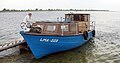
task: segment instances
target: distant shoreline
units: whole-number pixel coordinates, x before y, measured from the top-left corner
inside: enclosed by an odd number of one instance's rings
[[[43,10],[42,11],[0,11],[0,12],[42,12]],[[109,12],[109,11],[103,11],[103,12]],[[44,10],[44,11],[49,11],[49,10]],[[66,11],[71,11],[71,10],[66,10]],[[74,11],[72,10],[72,11]],[[62,11],[63,11],[63,10]],[[90,11],[90,10],[89,10]],[[94,10],[95,11],[95,10]],[[99,11],[100,11],[100,10]],[[51,11],[52,12],[52,11]],[[77,12],[77,11],[76,12]]]
[[[4,8],[4,9],[0,11],[1,12],[30,12],[43,11],[110,11],[108,10],[99,10],[87,9],[83,10],[85,9],[47,9],[45,10],[41,9],[37,9],[37,8],[34,10],[30,9],[26,10],[21,10],[9,9]]]

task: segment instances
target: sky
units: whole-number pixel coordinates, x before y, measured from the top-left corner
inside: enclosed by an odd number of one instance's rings
[[[89,9],[104,10],[119,11],[120,11],[120,6],[119,8],[120,4],[120,0],[0,0],[0,10],[4,9],[2,8],[13,9],[22,10],[33,9],[37,9],[35,8],[42,9]]]

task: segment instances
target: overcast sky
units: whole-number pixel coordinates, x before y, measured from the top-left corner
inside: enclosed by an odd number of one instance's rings
[[[58,9],[100,9],[107,10],[116,11],[120,11],[120,6],[119,8],[120,4],[120,0],[0,0],[0,10],[4,9],[2,8],[13,9],[21,9],[19,10],[26,9],[33,9],[37,8],[42,9],[50,9],[48,8],[53,9],[55,9],[53,8]]]

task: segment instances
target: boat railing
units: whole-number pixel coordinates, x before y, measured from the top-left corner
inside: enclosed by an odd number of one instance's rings
[[[65,18],[61,17],[57,17],[57,22],[64,22],[65,20]]]
[[[95,30],[95,21],[90,21],[90,30]]]
[[[91,21],[90,22],[90,30],[95,30],[95,26],[96,22],[95,24],[96,19],[95,16],[90,16]]]

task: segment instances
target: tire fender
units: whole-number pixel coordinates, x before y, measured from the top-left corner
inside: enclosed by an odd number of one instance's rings
[[[83,34],[84,39],[87,40],[88,36],[88,32],[86,31],[84,31]]]
[[[95,30],[92,31],[92,36],[95,37]]]

